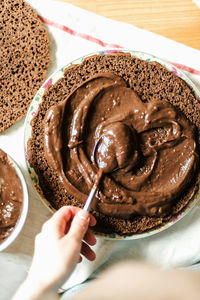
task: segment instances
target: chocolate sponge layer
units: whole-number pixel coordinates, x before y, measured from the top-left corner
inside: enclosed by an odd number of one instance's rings
[[[112,72],[122,77],[126,82],[128,87],[132,88],[136,92],[143,102],[149,102],[155,100],[168,101],[184,114],[196,128],[196,139],[199,152],[200,126],[200,106],[199,102],[195,97],[192,90],[184,81],[167,70],[167,69],[156,62],[149,62],[133,57],[129,54],[117,53],[113,53],[105,56],[99,55],[95,55],[87,58],[79,65],[73,65],[65,70],[64,77],[59,80],[53,85],[48,87],[43,97],[43,100],[37,113],[32,122],[33,130],[32,137],[29,141],[28,151],[30,164],[35,170],[39,177],[40,185],[46,198],[56,210],[64,205],[74,205],[82,207],[82,204],[68,191],[62,186],[57,176],[48,164],[44,155],[43,140],[44,136],[43,127],[43,122],[47,109],[56,103],[64,101],[71,91],[76,88],[79,84],[87,79],[92,75],[102,72]],[[97,219],[96,230],[100,232],[124,234],[140,233],[159,226],[168,221],[175,215],[177,215],[189,202],[193,194],[197,191],[199,180],[199,167],[195,173],[188,188],[176,199],[169,215],[161,217],[135,216],[128,220],[111,217],[95,211],[93,213]]]
[[[47,32],[34,9],[22,0],[0,0],[0,85],[0,132],[2,132],[24,116],[26,113],[29,105],[38,89],[46,77],[46,71],[49,64],[49,44]]]

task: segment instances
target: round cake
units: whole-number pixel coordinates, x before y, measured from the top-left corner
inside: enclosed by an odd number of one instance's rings
[[[97,185],[97,192],[92,205],[92,212],[97,219],[96,231],[106,233],[114,233],[125,235],[144,232],[162,225],[169,221],[186,207],[198,189],[199,177],[199,152],[200,108],[199,103],[190,87],[181,79],[156,62],[149,62],[132,56],[128,53],[117,52],[104,55],[95,55],[85,58],[81,64],[75,64],[65,69],[64,76],[46,89],[42,101],[36,114],[32,121],[32,135],[28,143],[28,161],[38,175],[39,183],[45,197],[54,208],[58,209],[64,205],[74,205],[82,207],[92,187]]]
[[[47,32],[37,14],[32,7],[22,0],[0,0],[0,48],[1,46],[0,58],[0,132],[2,132],[24,116],[35,94],[41,85],[45,78],[50,59],[49,56],[49,44]]]

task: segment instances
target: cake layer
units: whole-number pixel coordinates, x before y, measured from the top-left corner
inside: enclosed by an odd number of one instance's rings
[[[92,212],[97,219],[96,230],[105,233],[131,234],[137,232],[142,232],[161,226],[183,210],[198,189],[199,177],[199,163],[198,159],[199,147],[200,113],[199,101],[195,97],[190,87],[181,79],[156,62],[145,61],[125,53],[113,53],[105,55],[96,55],[88,57],[80,64],[75,64],[65,69],[64,76],[55,83],[47,88],[43,96],[43,100],[36,115],[32,121],[32,136],[28,144],[28,154],[30,164],[38,175],[40,184],[45,197],[56,210],[64,205],[74,205],[82,207],[94,181],[99,169],[104,169],[103,176]],[[120,93],[121,101],[114,96],[111,85],[116,85],[115,89]],[[145,117],[143,123],[136,120],[134,116],[140,116],[144,113]],[[98,93],[96,84],[100,79],[106,87],[102,89],[102,83]],[[164,194],[162,209],[156,205],[160,200]],[[90,93],[85,92],[88,85],[93,86]],[[145,194],[154,195],[149,202]],[[56,122],[51,124],[51,120],[57,115]],[[170,114],[163,119],[163,113]],[[117,142],[117,147],[113,140],[113,136]],[[127,193],[131,193],[131,197],[126,197]],[[141,203],[140,207],[136,207],[136,203]],[[142,178],[141,185],[138,178]],[[56,142],[49,141],[55,138]],[[121,198],[121,193],[126,196]],[[49,122],[49,128],[45,125]],[[102,154],[104,150],[107,155]]]

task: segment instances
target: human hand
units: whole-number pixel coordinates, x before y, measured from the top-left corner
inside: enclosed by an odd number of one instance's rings
[[[47,289],[51,288],[56,289],[70,276],[77,263],[82,261],[82,255],[92,262],[96,258],[95,254],[90,247],[96,243],[96,240],[94,235],[88,227],[89,225],[93,227],[96,223],[95,218],[87,212],[83,211],[82,209],[71,206],[65,206],[58,210],[43,226],[41,232],[36,236],[35,243],[35,249],[32,264],[27,279],[27,281],[37,289]]]

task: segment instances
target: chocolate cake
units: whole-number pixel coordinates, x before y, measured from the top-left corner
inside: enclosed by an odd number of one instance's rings
[[[184,81],[170,72],[157,62],[148,62],[132,56],[128,53],[112,53],[105,55],[96,55],[88,57],[80,65],[73,65],[65,69],[64,77],[46,89],[44,96],[37,113],[32,122],[32,137],[28,143],[28,150],[29,162],[36,172],[44,195],[54,208],[58,209],[64,205],[74,205],[82,207],[93,185],[98,185],[98,191],[92,205],[92,212],[97,219],[96,230],[100,232],[124,234],[140,233],[162,225],[185,208],[197,190],[199,181],[199,152],[200,106],[191,89]]]
[[[23,194],[21,184],[19,179],[11,163],[8,158],[7,154],[0,149],[0,244],[6,238],[8,237],[13,230],[17,222],[21,212],[23,199]]]
[[[22,0],[0,0],[0,46],[1,50],[0,55],[0,132],[2,132],[24,116],[26,113],[29,105],[38,89],[46,77],[46,71],[49,64],[49,44],[47,32],[36,13],[27,3]]]

